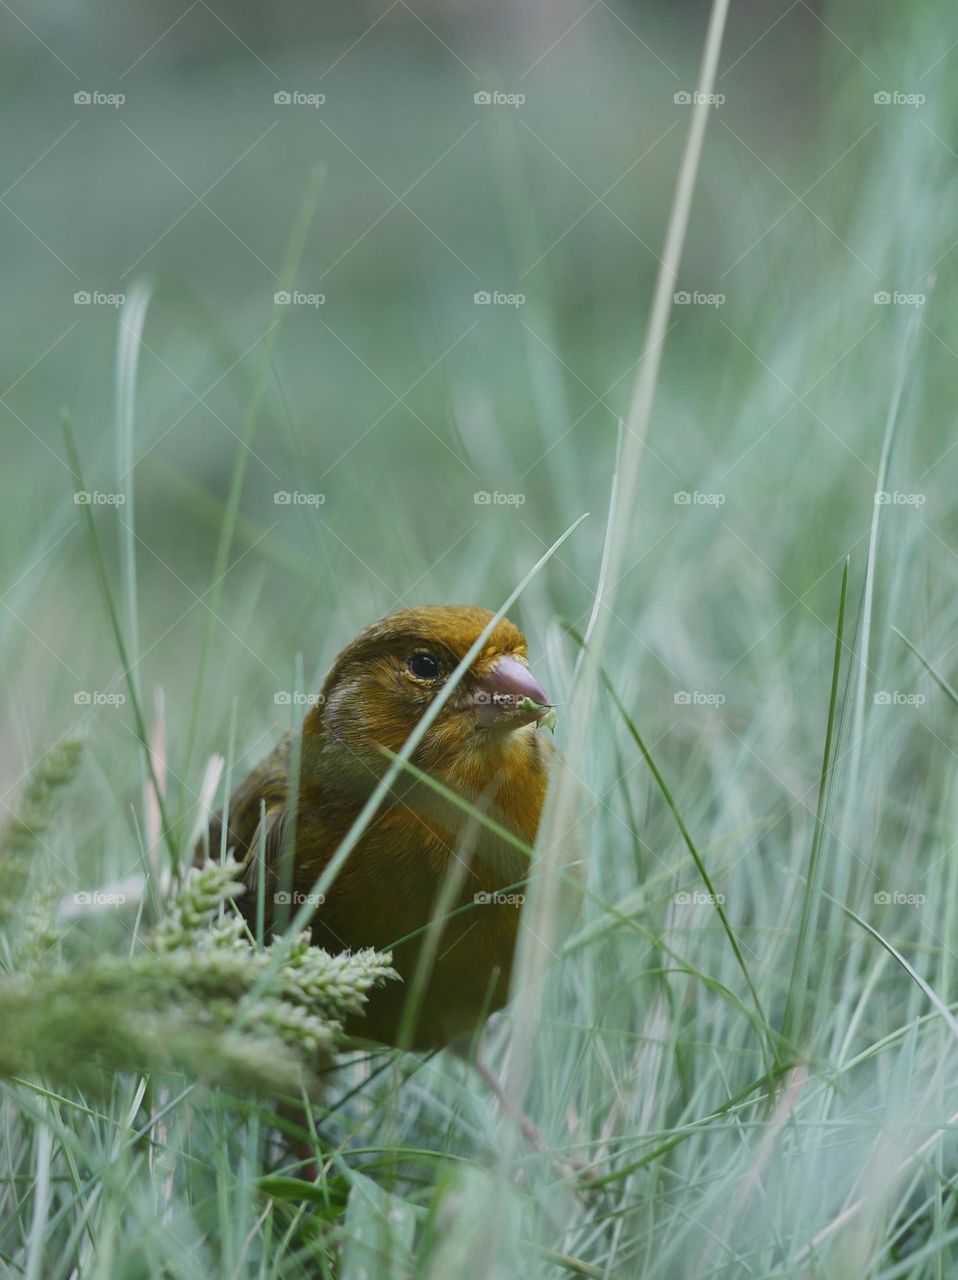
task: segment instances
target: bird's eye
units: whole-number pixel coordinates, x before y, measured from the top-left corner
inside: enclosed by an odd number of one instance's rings
[[[408,667],[413,676],[419,679],[428,680],[435,680],[440,674],[440,664],[433,655],[423,650],[412,654],[408,661]]]

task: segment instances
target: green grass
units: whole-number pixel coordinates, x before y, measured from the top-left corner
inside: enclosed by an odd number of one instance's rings
[[[672,92],[694,85],[706,30],[661,11],[618,10],[659,59],[600,6],[521,80],[520,74],[564,27],[484,34],[436,8],[396,30],[385,19],[329,78],[325,114],[272,113],[277,85],[309,87],[375,16],[274,45],[240,12],[238,32],[276,71],[276,83],[224,29],[190,81],[150,57],[130,78],[127,114],[89,115],[6,199],[76,271],[79,284],[15,221],[3,419],[0,522],[3,816],[7,823],[0,916],[0,1273],[37,1280],[376,1277],[947,1280],[958,1266],[956,968],[958,946],[955,403],[957,356],[953,14],[930,0],[900,14],[892,5],[730,13],[699,162]],[[487,1025],[477,1049],[503,1084],[506,1107],[460,1057],[357,1051],[320,1066],[305,1117],[290,1058],[262,1050],[270,963],[249,940],[257,975],[236,997],[233,1031],[210,1034],[193,994],[178,1008],[149,966],[169,877],[196,837],[210,758],[222,757],[221,796],[301,715],[323,672],[360,626],[402,605],[446,600],[505,607],[528,635],[532,668],[559,705],[556,743],[564,762],[534,863],[513,1003]],[[275,119],[275,132],[207,198],[271,272],[197,208],[122,282],[129,299],[119,315],[90,306],[79,315],[63,296],[114,281],[190,202],[122,126],[124,121],[200,193]],[[71,122],[65,72],[44,61],[16,90],[23,143],[10,182]],[[149,868],[144,902],[54,925],[56,902]],[[366,236],[391,199],[368,168],[401,193],[471,124],[473,130]],[[472,107],[484,84],[528,91],[522,110]],[[276,290],[326,291],[322,308],[273,305]],[[473,305],[485,287],[527,294],[522,308]],[[123,494],[123,505],[75,506],[76,489]],[[677,289],[726,295],[722,306],[671,303]],[[921,107],[875,103],[877,91],[925,94]],[[74,56],[36,12],[26,16],[69,62]],[[473,504],[476,490],[521,495],[522,503]],[[322,503],[276,504],[278,490],[323,496]],[[587,214],[582,212],[649,147],[649,155]],[[875,303],[879,291],[927,297],[925,303]],[[117,70],[101,50],[100,84]]]

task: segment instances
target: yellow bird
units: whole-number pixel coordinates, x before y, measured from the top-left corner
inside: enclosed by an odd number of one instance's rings
[[[456,888],[434,950],[412,1035],[404,1047],[420,1049],[447,1044],[473,1032],[483,1018],[506,1002],[521,907],[517,887],[529,870],[525,855],[408,771],[400,776],[338,874],[312,921],[312,942],[333,952],[371,947],[393,951],[393,964],[402,979],[372,993],[365,1014],[346,1029],[353,1034],[395,1045],[425,935],[445,883]],[[267,926],[276,915],[276,898],[288,889],[294,911],[323,871],[390,762],[385,751],[398,752],[446,680],[492,618],[488,610],[463,605],[413,608],[385,617],[363,631],[336,658],[316,702],[304,719],[299,745],[300,782],[291,850],[284,851],[284,833],[292,821],[289,781],[294,759],[292,733],[239,785],[230,801],[227,843],[246,864],[250,890],[242,904],[250,919],[255,916],[256,889],[255,856],[259,846],[261,812],[265,806]],[[412,764],[529,845],[533,845],[546,791],[552,747],[537,728],[550,711],[549,699],[527,666],[526,641],[517,626],[502,619],[411,757]],[[210,827],[209,848],[215,855],[221,846],[221,817]],[[291,883],[281,881],[280,857],[291,855]]]

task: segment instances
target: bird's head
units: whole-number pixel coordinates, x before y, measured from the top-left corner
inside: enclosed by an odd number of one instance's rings
[[[396,753],[493,616],[488,610],[470,606],[430,606],[406,610],[384,618],[364,630],[336,659],[324,685],[320,702],[304,722],[304,736],[323,741],[328,769],[330,751],[343,761],[353,755],[358,763],[371,765],[371,753],[378,757],[377,772],[381,766],[382,746]],[[514,624],[504,618],[498,622],[427,733],[412,759],[421,767],[440,774],[468,759],[494,768],[496,759],[508,755],[532,734],[534,725],[547,714],[550,700],[527,666],[525,637]]]

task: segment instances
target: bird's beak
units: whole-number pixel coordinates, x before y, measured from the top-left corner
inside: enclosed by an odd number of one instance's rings
[[[535,679],[525,663],[509,654],[498,658],[480,677],[474,699],[478,712],[478,722],[481,727],[498,727],[512,729],[540,720],[548,711],[551,704],[548,696]],[[538,705],[534,709],[522,703],[527,699]]]

